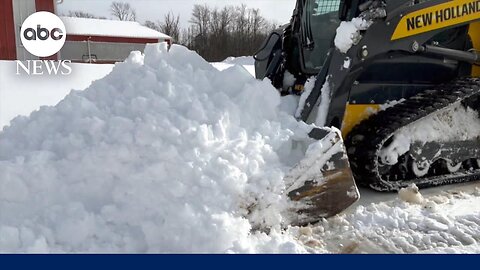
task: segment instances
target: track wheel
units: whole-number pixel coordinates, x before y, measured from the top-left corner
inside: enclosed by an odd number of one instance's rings
[[[427,160],[417,161],[413,160],[412,163],[412,170],[416,177],[421,177],[425,176],[428,172],[430,168],[430,162]]]
[[[457,172],[462,166],[462,163],[460,162],[457,164],[456,164],[453,162],[449,160],[445,162],[446,166],[446,167],[448,171],[448,172],[453,173]]]

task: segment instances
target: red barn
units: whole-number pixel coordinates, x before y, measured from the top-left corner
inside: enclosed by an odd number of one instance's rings
[[[164,42],[171,43],[171,37],[149,28],[142,25],[137,22],[86,18],[62,17],[61,18],[65,25],[67,33],[67,39],[63,48],[60,52],[61,58],[71,60],[75,62],[106,63],[112,63],[122,61],[127,58],[131,51],[143,51],[147,43],[153,43]]]
[[[67,32],[67,40],[62,50],[56,55],[49,57],[49,59],[60,60],[71,60],[77,62],[104,63],[111,63],[124,60],[128,56],[131,51],[136,50],[142,51],[147,43],[167,42],[170,44],[172,40],[169,36],[143,26],[136,22],[126,22],[110,20],[104,20],[80,18],[61,17],[65,24]],[[56,14],[57,5],[62,3],[64,0],[0,0],[0,60],[18,60],[39,59],[26,51],[22,45],[20,39],[20,29],[23,22],[29,15],[39,11],[48,11]]]

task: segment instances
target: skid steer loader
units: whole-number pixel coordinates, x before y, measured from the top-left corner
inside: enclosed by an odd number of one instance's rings
[[[311,135],[329,148],[339,144],[343,147],[343,152],[328,156],[329,164],[315,170],[315,162],[300,162],[287,177],[289,182],[297,182],[288,193],[291,200],[299,203],[298,213],[302,214],[297,223],[307,223],[337,214],[360,198],[355,183],[381,191],[395,191],[413,183],[420,187],[427,187],[476,180],[480,179],[480,122],[478,113],[480,102],[480,0],[298,0],[290,23],[272,32],[255,56],[256,75],[258,79],[269,78],[274,86],[283,94],[298,94],[305,101],[297,120],[318,125]],[[315,79],[314,87],[305,88],[305,81]],[[341,135],[324,127],[335,127],[341,130]],[[326,159],[319,155],[316,159]]]

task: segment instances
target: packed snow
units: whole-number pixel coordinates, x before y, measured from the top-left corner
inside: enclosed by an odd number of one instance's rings
[[[360,31],[368,29],[371,24],[372,23],[362,18],[354,18],[350,21],[342,21],[336,31],[336,35],[334,41],[336,48],[342,52],[342,53],[346,53],[352,46],[358,44],[362,37]]]
[[[284,176],[304,155],[318,149],[315,143],[310,150],[298,147],[312,127],[294,119],[300,98],[292,96],[281,97],[268,81],[257,81],[238,64],[219,71],[196,54],[176,45],[168,53],[165,44],[146,46],[145,55],[135,51],[124,63],[116,64],[112,72],[83,91],[73,91],[54,107],[44,106],[27,117],[18,117],[0,132],[0,252],[130,252],[317,253],[480,253],[480,183],[472,183],[464,189],[449,187],[432,195],[412,186],[401,194],[373,195],[362,189],[363,199],[358,205],[335,217],[307,227],[283,227],[289,220]],[[21,82],[16,80],[1,84],[2,92],[5,88],[19,89]],[[15,99],[14,104],[21,106],[23,100]]]

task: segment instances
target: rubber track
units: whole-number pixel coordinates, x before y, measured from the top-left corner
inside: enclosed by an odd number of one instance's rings
[[[364,186],[368,186],[379,191],[394,191],[413,183],[421,188],[426,187],[471,181],[480,179],[480,170],[475,170],[437,176],[428,176],[414,180],[402,181],[388,181],[382,178],[378,170],[378,156],[385,142],[399,129],[453,104],[460,101],[476,98],[480,95],[480,80],[475,78],[465,78],[446,84],[437,86],[437,89],[424,91],[417,95],[412,97],[405,101],[383,111],[381,111],[359,124],[350,132],[345,141],[352,169],[357,183]]]

